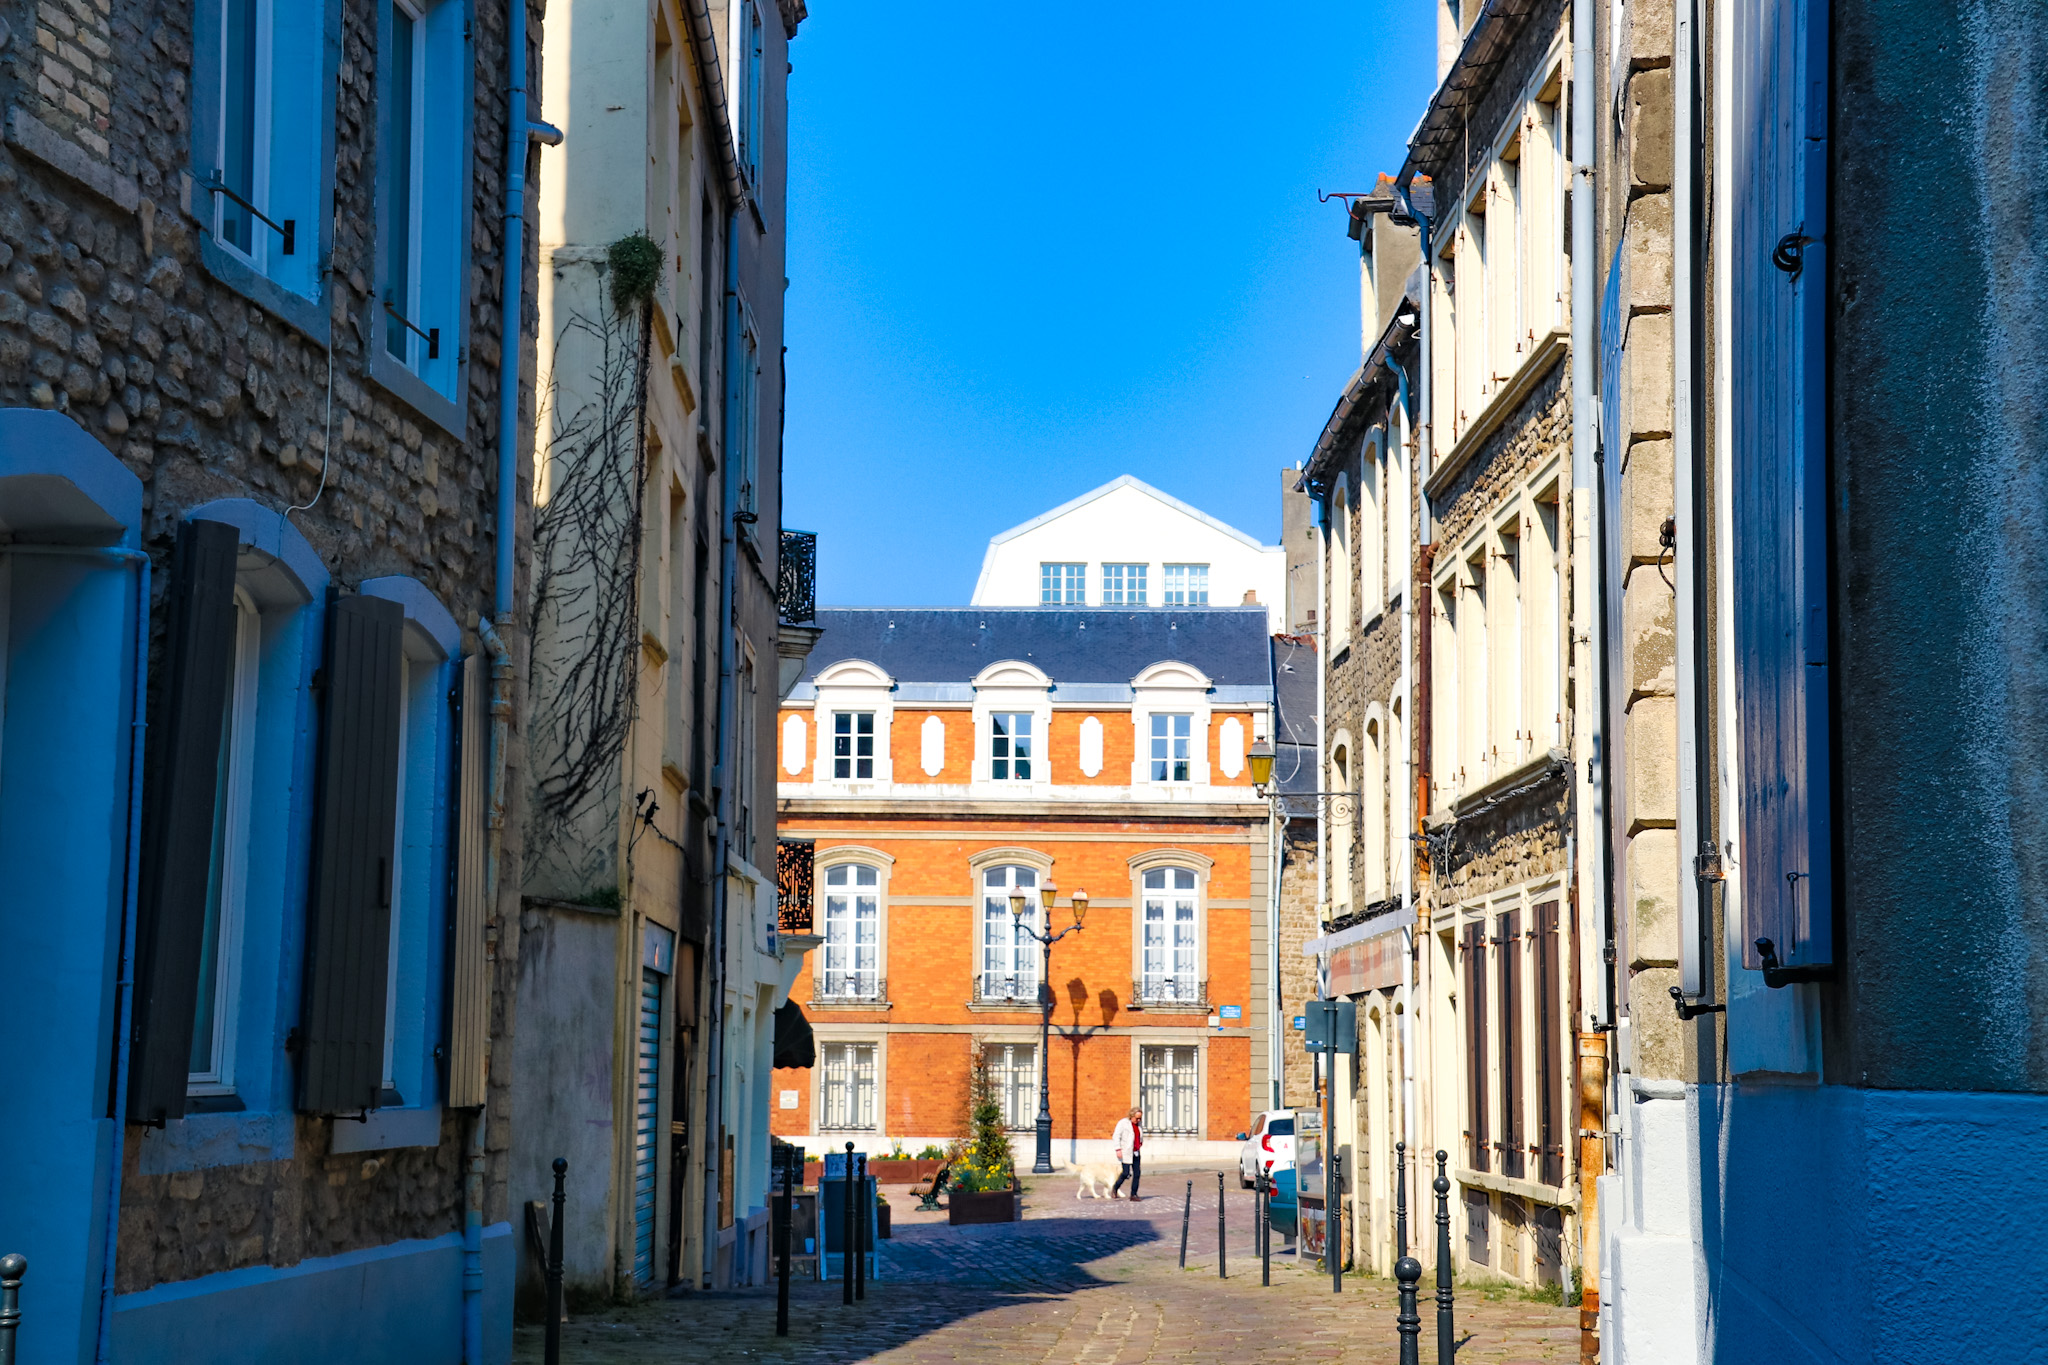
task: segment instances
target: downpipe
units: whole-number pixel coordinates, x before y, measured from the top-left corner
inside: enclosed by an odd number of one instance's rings
[[[1403,971],[1401,983],[1402,1131],[1406,1153],[1418,1150],[1415,1131],[1414,990],[1416,978],[1416,930],[1414,922],[1414,785],[1412,672],[1414,623],[1413,604],[1415,587],[1412,555],[1404,557],[1400,627],[1401,667],[1400,685],[1404,780],[1399,812],[1401,836],[1399,896],[1412,922],[1403,931]],[[1386,362],[1397,381],[1397,413],[1408,488],[1404,490],[1404,513],[1415,507],[1416,459],[1408,447],[1411,434],[1408,379],[1404,368],[1389,354]]]

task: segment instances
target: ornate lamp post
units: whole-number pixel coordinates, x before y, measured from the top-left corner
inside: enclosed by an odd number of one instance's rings
[[[1082,930],[1089,899],[1085,889],[1076,889],[1071,899],[1075,923],[1055,935],[1048,931],[1057,890],[1055,883],[1048,877],[1041,886],[1039,894],[1046,914],[1046,933],[1034,928],[1024,919],[1030,898],[1020,890],[1009,897],[1009,907],[1018,930],[1042,944],[1043,965],[1037,992],[1042,1015],[1041,1044],[1038,1056],[1040,1076],[1040,1101],[1035,1124],[1035,1155],[1033,1174],[1051,1174],[1052,1121],[1049,1110],[1049,1028],[1054,999],[1049,980],[1051,946],[1070,933]]]

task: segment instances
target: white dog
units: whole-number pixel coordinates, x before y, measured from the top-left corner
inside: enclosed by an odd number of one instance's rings
[[[1075,1168],[1079,1183],[1076,1198],[1090,1197],[1100,1199],[1109,1197],[1106,1191],[1113,1187],[1120,1172],[1119,1164],[1114,1162],[1081,1163]]]

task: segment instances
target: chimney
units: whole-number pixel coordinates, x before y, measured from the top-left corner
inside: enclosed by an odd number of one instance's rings
[[[1255,590],[1247,590],[1244,595],[1242,605],[1260,605]]]

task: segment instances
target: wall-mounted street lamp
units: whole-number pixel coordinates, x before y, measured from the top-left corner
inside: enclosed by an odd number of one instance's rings
[[[1054,1172],[1051,1160],[1052,1124],[1049,1108],[1049,1027],[1054,997],[1049,983],[1051,946],[1068,934],[1082,929],[1088,909],[1088,892],[1078,888],[1070,898],[1074,921],[1070,927],[1055,934],[1048,932],[1057,893],[1056,883],[1049,877],[1040,884],[1039,895],[1046,917],[1047,931],[1041,932],[1025,920],[1030,898],[1020,889],[1009,896],[1009,906],[1017,930],[1042,944],[1043,964],[1038,990],[1042,1019],[1039,1059],[1040,1082],[1040,1103],[1035,1123],[1034,1175]]]
[[[1266,795],[1265,788],[1270,784],[1275,755],[1275,751],[1269,739],[1261,737],[1254,742],[1248,752],[1250,774],[1262,797]]]

